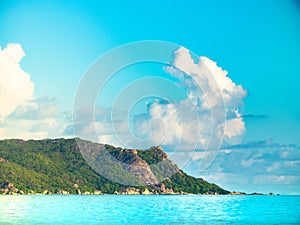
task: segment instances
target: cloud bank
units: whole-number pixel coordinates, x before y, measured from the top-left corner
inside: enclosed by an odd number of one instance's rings
[[[225,147],[221,150],[210,167],[207,170],[204,175],[196,172],[193,168],[198,164],[203,152],[197,152],[193,154],[194,159],[192,163],[185,169],[193,175],[200,176],[213,182],[221,184],[222,186],[231,190],[236,190],[236,187],[240,187],[238,191],[252,192],[257,191],[266,193],[271,192],[279,192],[283,194],[299,194],[300,180],[300,155],[299,146],[288,144],[281,144],[274,142],[271,140],[263,140],[261,141],[249,142]]]

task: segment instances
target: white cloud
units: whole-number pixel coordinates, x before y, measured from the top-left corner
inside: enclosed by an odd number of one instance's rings
[[[247,160],[241,159],[241,163],[240,163],[242,167],[247,168],[251,167],[254,163],[255,161],[255,160],[251,158],[252,159]]]
[[[266,167],[266,171],[269,172],[273,172],[278,169],[281,168],[281,162],[275,162],[270,166]]]
[[[195,80],[197,82],[186,82],[186,86],[189,88],[190,95],[196,98],[200,97],[202,101],[202,107],[212,108],[213,107],[218,107],[222,106],[222,102],[225,101],[227,107],[231,109],[242,103],[243,98],[246,96],[247,92],[243,89],[241,85],[237,85],[227,76],[228,72],[217,65],[218,64],[207,57],[201,56],[198,59],[198,63],[193,60],[191,55],[189,51],[183,47],[181,47],[175,51],[174,65],[182,71],[187,75]],[[168,70],[172,75],[179,76],[174,73],[174,69]],[[206,102],[208,98],[211,102]]]
[[[34,85],[30,79],[30,75],[22,70],[19,63],[25,54],[20,44],[8,44],[7,47],[2,50],[0,46],[0,103],[0,120],[4,120],[6,116],[13,112],[19,105],[24,104],[28,101],[33,99]]]
[[[242,117],[241,116],[236,109],[235,111],[234,109],[235,117],[231,119],[227,119],[226,121],[226,125],[224,129],[224,131],[225,137],[232,138],[234,137],[243,135],[244,131],[245,133],[246,127],[245,129],[245,124]]]
[[[135,120],[136,123],[139,123],[139,126],[136,127],[136,131],[139,135],[143,137],[143,136],[150,137],[153,143],[160,143],[166,145],[172,144],[181,138],[182,134],[181,125],[180,119],[174,106],[170,104],[161,104],[158,102],[154,102],[149,109],[149,117],[146,119],[142,118],[142,120]]]
[[[217,63],[206,57],[199,57],[197,63],[192,57],[189,51],[182,47],[175,51],[174,64],[179,70],[174,67],[167,67],[166,71],[178,79],[179,85],[185,89],[188,98],[174,103],[159,102],[149,103],[147,116],[137,117],[135,121],[135,129],[141,134],[149,137],[154,145],[162,145],[177,146],[180,142],[180,149],[185,149],[189,150],[194,149],[196,143],[198,148],[205,148],[210,139],[215,139],[212,141],[221,143],[224,135],[227,141],[243,135],[246,129],[243,119],[238,112],[238,108],[242,106],[243,100],[247,93],[241,85],[237,85],[227,76],[228,72],[217,66]],[[150,123],[152,129],[149,129]],[[212,133],[215,128],[216,132]]]
[[[1,139],[11,138],[34,139],[39,139],[49,137],[60,137],[63,131],[63,119],[58,114],[57,107],[53,98],[46,97],[38,99],[34,98],[34,84],[31,80],[31,76],[20,67],[20,62],[25,55],[25,53],[20,44],[8,44],[6,48],[2,49],[0,46],[0,127],[0,135]]]

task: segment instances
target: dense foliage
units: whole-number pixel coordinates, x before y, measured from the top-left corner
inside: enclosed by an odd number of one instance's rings
[[[0,182],[7,181],[14,183],[17,188],[26,191],[33,190],[36,192],[40,192],[46,189],[52,192],[62,189],[70,192],[71,193],[75,193],[74,184],[78,184],[82,191],[87,191],[100,190],[106,193],[112,193],[122,187],[118,184],[110,181],[94,172],[85,161],[77,147],[75,139],[62,139],[48,140],[49,139],[36,141],[32,140],[28,141],[16,140],[8,140],[0,141],[0,156],[9,162],[0,163]]]

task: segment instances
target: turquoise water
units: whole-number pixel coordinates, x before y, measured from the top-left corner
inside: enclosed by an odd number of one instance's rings
[[[48,196],[38,195],[32,196],[0,196],[0,224],[90,224],[194,224],[300,224],[300,196],[205,196],[199,195],[177,196],[119,196],[113,195],[88,196],[68,195],[69,196],[56,195]]]

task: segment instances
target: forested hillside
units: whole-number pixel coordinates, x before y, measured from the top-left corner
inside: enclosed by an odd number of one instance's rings
[[[61,189],[74,195],[79,188],[83,192],[88,192],[92,193],[96,190],[106,193],[114,193],[130,187],[109,180],[97,173],[84,159],[77,145],[78,141],[86,146],[89,151],[94,153],[93,149],[101,144],[94,143],[77,139],[56,139],[34,140],[25,141],[21,140],[13,139],[0,141],[0,189],[4,190],[8,184],[13,184],[16,189],[26,193],[32,192],[41,193],[47,190],[52,193],[58,193]],[[209,183],[200,178],[195,178],[186,174],[175,165],[167,156],[160,147],[153,147],[147,150],[134,150],[118,148],[109,145],[100,145],[115,158],[132,166],[126,173],[120,167],[120,174],[124,173],[130,179],[136,179],[137,182],[134,188],[142,190],[146,187],[153,193],[180,193],[184,192],[189,193],[212,193],[227,194],[229,192],[214,184]],[[138,170],[134,170],[136,164],[141,165],[146,169],[140,174]],[[162,180],[165,171],[169,172],[173,175],[166,179]],[[100,154],[95,163],[101,162]],[[165,161],[160,166],[158,162]],[[119,173],[117,169],[114,173]]]

